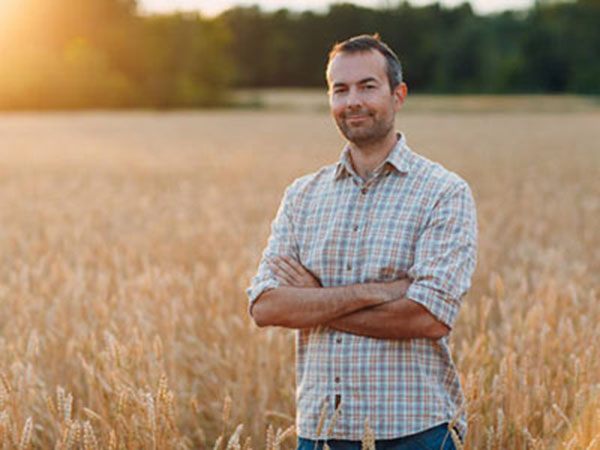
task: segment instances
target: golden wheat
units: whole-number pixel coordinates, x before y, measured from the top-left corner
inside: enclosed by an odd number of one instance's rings
[[[338,159],[341,142],[326,112],[304,111],[250,111],[12,114],[0,116],[0,448],[243,448],[283,448],[293,448],[295,405],[293,332],[277,329],[257,329],[248,317],[245,289],[256,265],[284,187],[294,178]],[[493,101],[486,97],[484,106],[451,113],[444,104],[433,113],[418,107],[399,116],[411,147],[462,175],[472,186],[478,206],[480,233],[479,265],[452,336],[452,348],[467,397],[466,409],[470,427],[465,449],[600,449],[600,244],[599,113],[591,109],[547,112],[487,111]],[[329,431],[335,438],[335,424],[328,415]]]

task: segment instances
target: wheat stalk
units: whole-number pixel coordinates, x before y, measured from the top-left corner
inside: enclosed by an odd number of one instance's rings
[[[264,448],[269,424],[275,429],[273,447],[296,418],[294,339],[314,339],[329,330],[322,326],[301,334],[277,328],[257,329],[249,316],[244,291],[254,273],[285,186],[294,178],[337,160],[337,144],[323,113],[212,112],[53,114],[1,114],[0,251],[0,297],[5,318],[0,341],[0,448],[20,448],[28,418],[32,418],[30,448],[84,448],[85,420],[90,420],[99,447],[136,448],[184,449],[209,448],[222,435],[218,448],[224,450],[231,434],[230,424],[244,424],[244,447]],[[597,112],[572,115],[493,114],[483,121],[471,115],[431,114],[405,115],[406,125],[422,141],[418,148],[467,179],[477,202],[480,227],[478,267],[449,342],[468,402],[464,449],[598,449],[600,363],[594,343],[600,341],[600,292],[597,281],[600,235],[594,226],[600,213],[597,186],[598,155],[594,143],[600,141]],[[335,412],[326,408],[318,438],[338,428],[344,416],[328,421]],[[228,393],[235,393],[235,416],[230,411],[223,427],[222,401]],[[294,440],[289,437],[278,445],[291,448]],[[147,393],[153,396],[154,411],[151,417]],[[536,105],[549,99],[536,97]]]
[[[364,424],[364,430],[362,442],[362,447],[361,445],[362,450],[375,450],[375,439],[373,431],[369,424],[369,420],[370,419],[366,418]]]
[[[25,450],[30,448],[32,436],[33,425],[33,421],[31,417],[27,418],[27,419],[22,432],[21,439],[19,445],[19,450]]]
[[[84,421],[84,446],[85,450],[98,450],[98,446],[96,438],[91,423],[88,421]]]

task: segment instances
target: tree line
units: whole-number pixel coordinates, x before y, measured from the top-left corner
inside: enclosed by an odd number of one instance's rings
[[[324,86],[324,69],[331,44],[356,34],[377,32],[396,50],[402,61],[406,79],[412,91],[436,93],[563,93],[600,94],[600,0],[538,1],[528,10],[485,15],[476,15],[468,3],[451,8],[437,4],[417,7],[405,2],[377,9],[347,4],[332,5],[325,13],[281,11],[267,12],[257,7],[235,7],[214,18],[204,18],[200,14],[140,15],[135,0],[91,0],[84,2],[65,0],[2,0],[14,5],[0,14],[0,108],[167,107],[193,107],[225,104],[231,87],[301,87]]]
[[[90,0],[74,2],[70,0],[0,0],[14,6],[3,10],[0,2],[0,108],[7,109],[157,107],[161,108],[206,106],[222,104],[233,81],[234,63],[227,47],[231,41],[231,33],[220,20],[203,18],[198,14],[179,14],[148,16],[139,15],[136,0]]]
[[[373,9],[347,4],[334,5],[324,14],[306,12],[298,14],[283,10],[267,14],[256,8],[236,8],[226,12],[219,18],[232,32],[233,40],[230,46],[234,60],[239,69],[237,83],[244,86],[322,86],[324,81],[324,67],[331,44],[355,34],[379,32],[382,37],[398,54],[404,66],[405,77],[412,90],[439,93],[546,93],[569,92],[591,94],[600,94],[600,0],[580,0],[571,2],[538,2],[528,11],[509,11],[492,15],[476,15],[468,3],[454,8],[446,8],[436,4],[416,8],[405,2],[386,9]]]

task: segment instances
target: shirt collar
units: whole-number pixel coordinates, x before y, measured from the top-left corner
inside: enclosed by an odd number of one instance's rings
[[[408,148],[404,134],[398,133],[398,139],[396,144],[392,149],[386,159],[381,163],[379,167],[386,166],[390,167],[401,173],[408,173],[411,165],[410,160],[410,149]],[[347,144],[342,151],[341,155],[336,167],[334,174],[334,179],[336,180],[355,174],[350,157],[350,148]]]

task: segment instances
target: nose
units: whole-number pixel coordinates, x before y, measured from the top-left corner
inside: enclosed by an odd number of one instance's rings
[[[362,100],[359,93],[357,89],[353,87],[349,91],[346,99],[347,107],[351,109],[360,109],[362,106]]]

